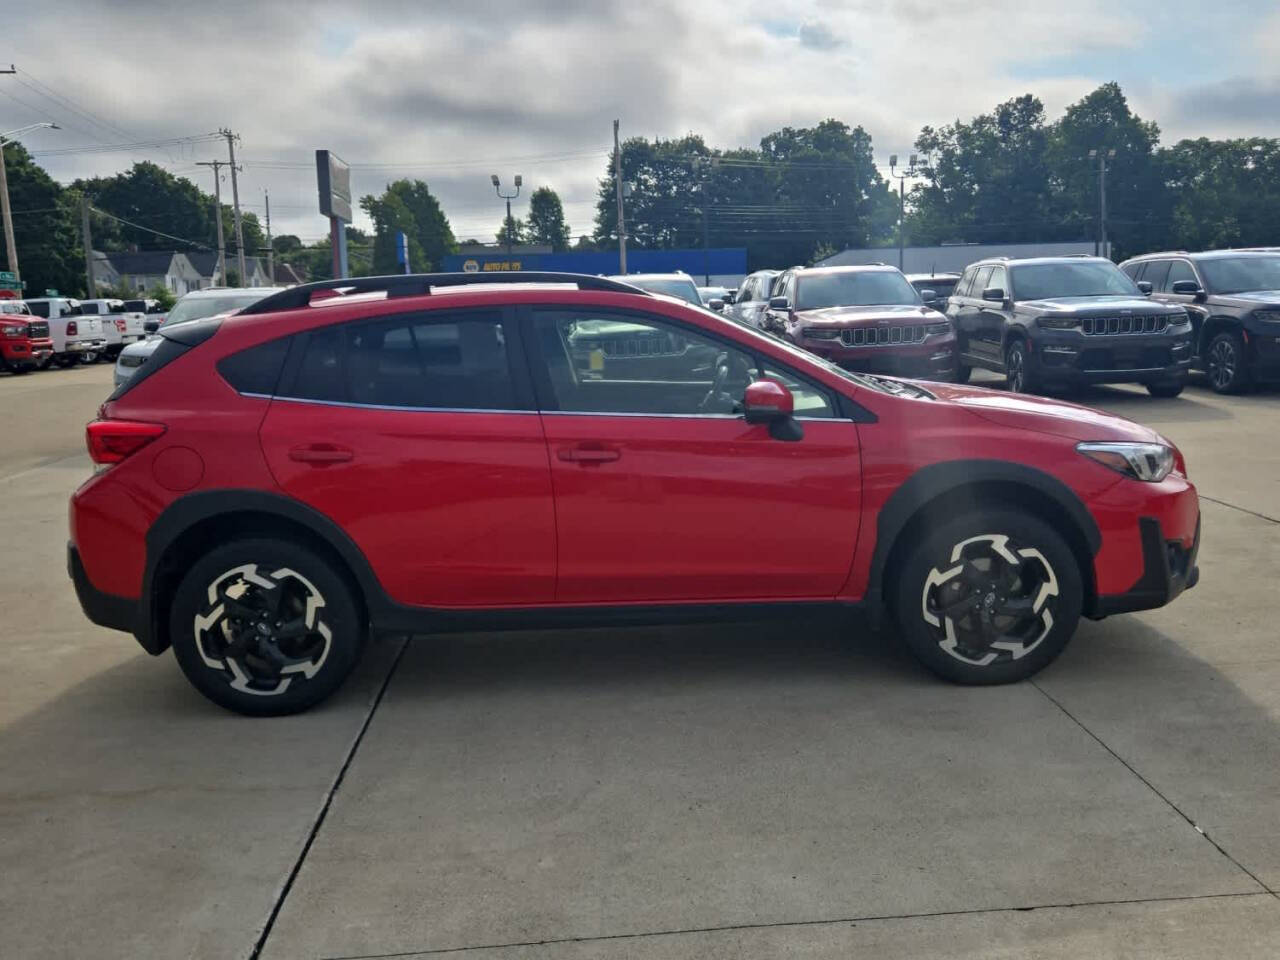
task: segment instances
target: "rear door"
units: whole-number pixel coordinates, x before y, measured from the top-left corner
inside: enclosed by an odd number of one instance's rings
[[[559,556],[557,602],[587,604],[832,598],[847,578],[858,531],[860,496],[860,454],[856,424],[840,417],[835,396],[794,371],[762,361],[741,348],[665,317],[577,307],[529,310],[526,327],[554,479]],[[774,439],[765,425],[748,425],[735,409],[748,382],[761,375],[779,378],[792,389],[805,436],[797,442]]]
[[[505,311],[428,311],[325,327],[297,337],[261,430],[262,445],[274,477],[285,492],[334,520],[358,544],[390,597],[403,604],[462,608],[543,603],[552,600],[555,570],[555,529],[547,450],[513,323]]]
[[[974,341],[975,347],[984,357],[995,363],[1003,363],[1003,341],[1007,320],[1006,310],[1003,302],[988,301],[981,299],[984,289],[999,288],[1009,295],[1007,269],[1002,265],[996,264],[980,273],[975,289],[978,296],[976,334]]]

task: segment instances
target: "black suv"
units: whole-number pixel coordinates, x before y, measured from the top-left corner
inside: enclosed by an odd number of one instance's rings
[[[1280,251],[1239,251],[1224,250],[1190,254],[1183,252],[1149,254],[1126,261],[1120,268],[1159,302],[1183,306],[1189,312],[1194,329],[1194,366],[1206,371],[1211,387],[1220,394],[1244,391],[1255,381],[1280,381]]]
[[[958,376],[963,383],[975,365],[1005,374],[1011,390],[1033,393],[1046,388],[1070,388],[1089,383],[1142,382],[1154,396],[1173,397],[1182,391],[1189,373],[1192,328],[1184,308],[1147,299],[1132,280],[1107,259],[1088,257],[1057,257],[1014,260],[1002,258],[984,260],[968,266],[951,296],[946,312],[957,330]]]

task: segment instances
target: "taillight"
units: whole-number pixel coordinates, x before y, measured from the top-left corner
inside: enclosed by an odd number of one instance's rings
[[[125,333],[127,328],[126,321],[122,318],[117,318],[115,321],[116,329],[121,333]]]
[[[165,433],[167,428],[164,424],[106,419],[89,422],[86,429],[86,441],[89,454],[95,464],[112,464],[121,462]]]
[[[78,326],[76,321],[68,321],[66,327],[66,335],[78,335]]]

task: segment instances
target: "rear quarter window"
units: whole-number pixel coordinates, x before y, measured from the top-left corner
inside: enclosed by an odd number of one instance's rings
[[[291,339],[286,337],[255,346],[225,357],[217,363],[218,373],[235,389],[242,394],[272,395],[276,391]]]

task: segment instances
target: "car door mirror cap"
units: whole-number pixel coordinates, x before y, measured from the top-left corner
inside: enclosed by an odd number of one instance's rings
[[[707,305],[712,311],[721,312],[723,311],[726,305],[727,301],[720,298],[714,298],[709,301]]]
[[[1153,291],[1153,284],[1148,281],[1137,281],[1137,286],[1141,293],[1146,296],[1150,296]]]
[[[1203,300],[1206,296],[1205,292],[1198,282],[1193,280],[1180,280],[1174,282],[1171,286],[1171,292],[1178,295],[1189,295],[1194,296],[1199,300]]]
[[[1006,294],[1004,289],[1000,287],[988,287],[983,290],[982,295],[982,300],[992,302],[1004,303],[1006,299]]]
[[[918,292],[924,304],[931,305],[937,303],[939,298],[935,290],[929,289],[923,289]]]
[[[743,411],[746,421],[752,424],[771,423],[792,418],[794,414],[794,398],[790,391],[778,381],[770,379],[762,379],[750,383],[745,389],[743,401]]]
[[[771,297],[768,304],[770,310],[790,311],[790,301],[785,297]]]

